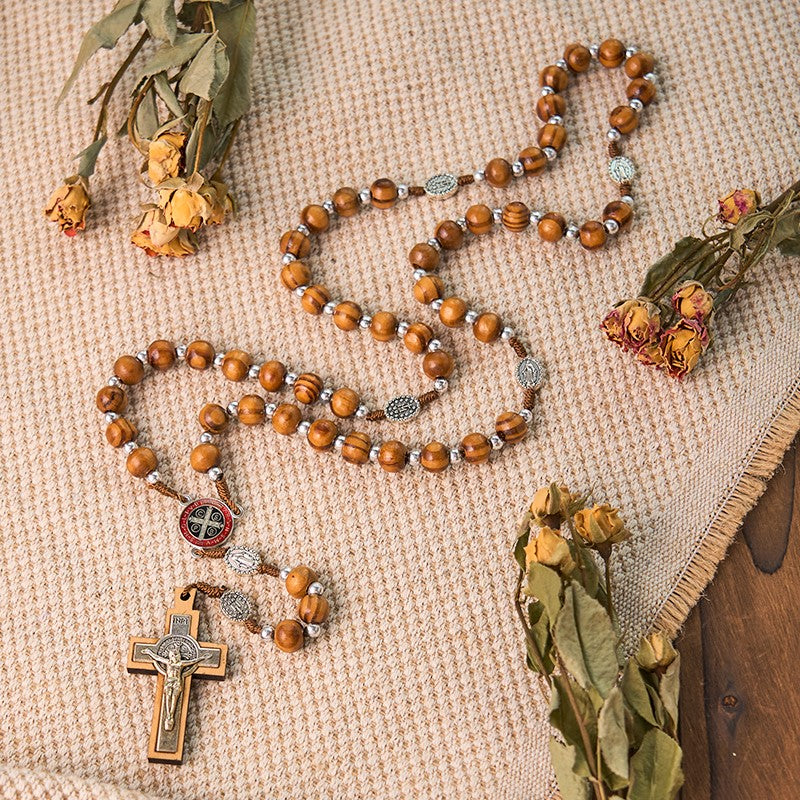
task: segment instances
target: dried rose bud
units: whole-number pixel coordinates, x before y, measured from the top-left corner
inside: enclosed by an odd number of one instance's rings
[[[641,346],[635,355],[639,362],[645,365],[660,368],[664,366],[664,356],[660,348],[658,341],[652,341]]]
[[[582,509],[576,512],[573,518],[576,532],[587,545],[594,546],[608,544],[615,544],[629,538],[630,534],[625,528],[623,520],[619,516],[618,510],[607,504],[601,504],[589,509]]]
[[[628,299],[621,302],[610,311],[608,313],[601,323],[600,327],[608,339],[616,344],[621,346],[623,342],[624,329],[623,325],[625,317],[629,309],[639,301],[632,299]]]
[[[211,206],[199,191],[203,183],[202,177],[196,174],[186,181],[171,178],[159,187],[159,206],[163,212],[167,224],[174,227],[185,228],[193,232],[197,231],[211,215]]]
[[[163,212],[158,207],[150,207],[146,210],[131,237],[132,243],[141,248],[150,256],[167,256],[180,257],[193,254],[195,250],[192,234],[187,229],[172,227],[166,224]]]
[[[635,352],[645,345],[656,341],[661,329],[661,317],[659,308],[648,300],[633,300],[622,321],[622,346]]]
[[[708,318],[713,311],[714,301],[711,295],[699,281],[685,281],[678,287],[671,300],[673,308],[684,318],[703,320]]]
[[[570,574],[576,565],[571,556],[568,543],[557,531],[545,526],[539,529],[536,538],[531,537],[525,549],[526,561],[526,567],[533,563],[538,563],[555,568],[565,574]]]
[[[723,198],[719,200],[719,206],[718,219],[720,222],[734,225],[744,216],[756,210],[759,204],[759,196],[754,190],[748,189],[738,189],[731,192]]]
[[[224,220],[226,216],[234,211],[234,202],[225,183],[220,181],[210,181],[205,183],[200,187],[199,192],[206,200],[210,209],[209,215],[206,220],[206,224],[221,224]]]
[[[705,325],[698,320],[690,319],[682,319],[677,325],[665,331],[660,339],[660,348],[664,358],[664,366],[670,376],[681,379],[694,369],[700,357],[709,344],[709,332]]]
[[[82,176],[77,175],[66,179],[64,184],[52,194],[44,211],[47,218],[51,221],[58,223],[61,231],[67,236],[72,237],[85,228],[85,215],[91,204],[88,192],[88,181]]]
[[[186,134],[178,132],[163,132],[148,144],[148,176],[151,182],[156,186],[168,179],[177,177],[182,167],[184,155],[184,147],[186,140]]]
[[[677,653],[668,637],[663,632],[654,632],[643,638],[635,657],[638,664],[646,670],[651,671],[667,667],[677,658]]]

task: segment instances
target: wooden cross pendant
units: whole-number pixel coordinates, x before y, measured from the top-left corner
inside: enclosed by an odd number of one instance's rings
[[[131,673],[158,674],[156,693],[147,758],[150,762],[176,764],[182,764],[187,713],[192,677],[223,680],[225,676],[227,657],[227,645],[197,641],[199,612],[193,608],[196,590],[179,588],[175,590],[173,607],[167,612],[164,635],[160,638],[130,637],[127,670]]]

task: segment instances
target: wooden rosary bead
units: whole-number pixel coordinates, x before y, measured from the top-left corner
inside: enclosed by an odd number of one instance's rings
[[[431,275],[421,277],[416,283],[413,288],[413,293],[416,300],[421,303],[428,304],[441,297],[444,291],[444,285],[442,281],[438,276]]]
[[[624,67],[625,74],[630,78],[639,78],[648,73],[652,72],[655,66],[655,59],[651,54],[644,52],[638,52],[626,60]]]
[[[290,435],[296,432],[298,426],[302,418],[302,414],[300,410],[296,405],[289,403],[283,403],[278,406],[273,414],[271,421],[274,429],[280,434],[285,435]]]
[[[654,83],[643,78],[636,78],[629,83],[626,91],[626,95],[629,100],[635,98],[640,100],[645,107],[655,98],[656,90]]]
[[[620,230],[622,230],[630,224],[633,216],[633,211],[630,205],[623,201],[619,200],[615,200],[607,204],[603,211],[602,217],[604,221],[611,219],[617,222]]]
[[[265,391],[272,392],[276,392],[280,390],[283,385],[287,371],[285,366],[281,361],[274,360],[263,363],[259,371],[258,379],[260,384]]]
[[[285,254],[290,254],[295,256],[300,259],[306,258],[310,254],[311,248],[311,242],[308,236],[296,230],[288,230],[282,236],[280,242],[280,251]]]
[[[348,434],[343,443],[341,452],[343,459],[349,463],[361,465],[368,463],[371,444],[371,438],[365,433],[356,431]]]
[[[520,232],[526,229],[530,223],[530,211],[525,203],[518,201],[514,201],[507,204],[503,210],[502,217],[502,222],[505,228],[514,232]]]
[[[96,403],[98,410],[104,413],[110,412],[121,413],[126,409],[128,403],[127,394],[121,387],[109,385],[100,389],[96,396]]]
[[[298,607],[298,616],[307,624],[319,624],[323,623],[327,620],[329,613],[329,604],[326,598],[321,595],[306,595],[301,600]]]
[[[449,450],[445,445],[438,441],[434,441],[427,444],[422,448],[420,456],[420,464],[428,471],[436,473],[442,472],[449,466],[450,462]]]
[[[324,306],[329,302],[330,298],[329,292],[324,286],[318,285],[308,286],[301,299],[301,304],[304,310],[313,315],[319,315],[323,313]]]
[[[308,442],[314,450],[321,452],[331,449],[336,438],[339,434],[338,426],[332,420],[324,419],[318,419],[311,423],[307,435]]]
[[[299,622],[291,619],[280,621],[276,627],[273,636],[274,642],[277,648],[283,652],[290,653],[298,651],[303,648],[304,644],[303,628]]]
[[[569,76],[566,71],[555,65],[551,65],[544,68],[540,73],[540,83],[542,87],[550,87],[557,93],[562,92],[567,88],[569,81]]]
[[[344,331],[351,331],[357,329],[363,313],[361,307],[352,301],[343,301],[336,306],[333,315],[333,321],[337,328]]]
[[[562,148],[566,141],[566,131],[562,125],[551,123],[547,123],[541,127],[538,133],[537,138],[539,146],[543,148],[548,146],[553,148],[558,151]]]
[[[192,468],[198,472],[205,473],[210,469],[219,465],[221,461],[221,453],[218,447],[211,443],[201,443],[192,450],[190,457],[190,463]]]
[[[605,244],[607,237],[607,232],[601,222],[592,220],[584,223],[580,228],[579,236],[581,245],[588,250],[593,250],[601,247]]]
[[[500,158],[494,158],[486,166],[484,172],[486,181],[495,188],[505,188],[511,183],[513,176],[513,171],[511,165],[506,159]]]
[[[370,325],[370,332],[373,338],[377,341],[385,342],[393,340],[396,337],[398,324],[398,319],[392,312],[384,311],[379,311],[373,315]]]
[[[490,312],[484,312],[478,316],[473,326],[473,332],[476,338],[481,342],[486,343],[490,343],[497,340],[500,336],[502,332],[502,320],[497,314]]]
[[[532,147],[524,148],[519,154],[518,159],[523,166],[525,174],[530,175],[538,174],[546,168],[548,161],[545,153],[538,147]]]
[[[563,58],[573,72],[580,73],[587,71],[591,63],[591,54],[588,48],[578,43],[572,43],[567,46],[563,54]]]
[[[240,423],[249,426],[259,425],[264,423],[266,419],[265,402],[264,398],[258,395],[252,394],[242,396],[238,403],[237,414]]]
[[[505,442],[512,443],[520,441],[526,437],[528,432],[528,427],[525,421],[521,415],[515,412],[504,412],[497,417],[496,424],[496,432]]]
[[[227,427],[229,423],[228,415],[225,409],[221,406],[217,404],[206,404],[201,409],[199,413],[199,422],[202,428],[206,431],[215,434],[222,433]]]
[[[114,375],[123,383],[127,385],[134,385],[140,383],[144,376],[144,366],[135,356],[123,355],[115,361],[113,369]]]
[[[598,59],[602,66],[609,68],[615,68],[620,66],[625,59],[625,46],[620,40],[613,38],[609,38],[601,43],[598,52]]]
[[[323,381],[321,377],[313,373],[303,373],[297,377],[293,387],[294,395],[298,401],[304,404],[313,404],[318,400],[323,387]]]
[[[634,110],[629,106],[620,105],[614,108],[609,116],[609,121],[612,127],[616,128],[621,134],[628,134],[634,131],[638,125],[638,116]]]
[[[155,369],[159,371],[165,371],[171,368],[175,363],[177,358],[174,344],[166,340],[156,340],[150,344],[147,350],[147,355],[148,363]]]
[[[137,435],[137,430],[133,424],[127,419],[123,417],[119,417],[107,425],[106,432],[106,436],[107,440],[112,447],[118,448],[129,442],[134,441]]]
[[[476,464],[488,461],[492,450],[491,444],[489,440],[485,435],[478,433],[471,433],[464,437],[461,443],[461,448],[463,452],[465,462]]]
[[[343,387],[334,392],[330,400],[330,407],[332,412],[339,418],[347,418],[353,415],[359,407],[360,401],[360,396],[353,390],[347,387]]]
[[[335,209],[338,215],[344,217],[349,217],[355,215],[359,209],[359,203],[358,194],[355,189],[348,187],[342,187],[333,194],[332,200]]]
[[[468,207],[465,217],[468,229],[474,234],[478,235],[485,234],[491,231],[493,223],[493,218],[492,211],[486,204],[476,204]]]
[[[566,110],[566,102],[562,95],[556,94],[548,94],[540,97],[536,105],[536,111],[537,115],[543,122],[547,122],[552,116],[563,116]]]
[[[453,328],[460,327],[464,324],[468,308],[466,302],[462,299],[453,295],[444,300],[439,310],[439,316],[440,320],[445,326]]]
[[[434,380],[440,377],[447,378],[452,374],[454,367],[454,362],[452,357],[444,351],[438,350],[438,351],[427,353],[423,359],[423,372],[430,378]]]
[[[158,463],[156,455],[150,448],[144,447],[139,447],[131,452],[128,456],[126,462],[126,466],[130,474],[136,477],[143,478],[150,473],[156,470]]]
[[[402,443],[395,440],[391,440],[381,445],[378,455],[378,462],[384,471],[394,473],[402,471],[406,465],[407,453],[407,447]]]
[[[415,354],[420,354],[426,351],[429,344],[433,337],[433,332],[430,327],[423,323],[416,323],[410,324],[403,338],[403,342],[406,348],[411,352]]]
[[[212,366],[216,353],[214,348],[209,342],[202,340],[197,340],[190,343],[187,347],[185,359],[190,368],[198,370],[204,370]]]
[[[440,255],[436,248],[427,243],[417,243],[411,250],[409,254],[409,261],[414,269],[423,269],[427,271],[433,270],[437,268],[440,262]]]
[[[329,228],[330,222],[329,212],[323,206],[315,204],[311,204],[302,209],[300,216],[301,222],[313,233],[320,233],[324,232]]]
[[[559,240],[564,234],[566,224],[562,215],[554,212],[549,212],[542,217],[537,226],[537,232],[542,239],[549,242],[554,242]]]
[[[286,589],[290,596],[296,599],[302,599],[307,593],[308,589],[311,584],[318,579],[317,574],[307,566],[302,565],[293,568],[288,574],[285,581]]]
[[[224,376],[230,381],[237,382],[244,380],[248,375],[252,361],[251,357],[247,352],[240,350],[231,350],[225,354],[222,362],[221,369]]]
[[[281,281],[286,288],[292,291],[303,285],[308,285],[311,279],[311,271],[304,262],[296,260],[283,266],[281,270],[280,277]]]
[[[373,183],[370,189],[370,193],[372,205],[379,209],[388,209],[396,204],[398,197],[398,192],[396,184],[391,180],[387,178],[380,178]]]
[[[464,239],[464,232],[456,222],[451,220],[444,220],[437,225],[435,235],[444,250],[451,251],[457,250],[463,245]]]

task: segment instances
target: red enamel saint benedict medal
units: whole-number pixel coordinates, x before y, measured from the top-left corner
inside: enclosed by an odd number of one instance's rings
[[[202,498],[193,500],[185,505],[179,517],[179,529],[181,534],[192,547],[201,548],[211,548],[220,546],[225,543],[233,531],[234,515],[230,508],[222,501],[210,498]]]

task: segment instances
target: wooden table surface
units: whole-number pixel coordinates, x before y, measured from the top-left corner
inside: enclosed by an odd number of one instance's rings
[[[681,733],[686,779],[681,800],[800,800],[800,601],[800,461],[798,437],[758,504],[750,514],[702,600],[691,612],[678,643],[682,661]]]

